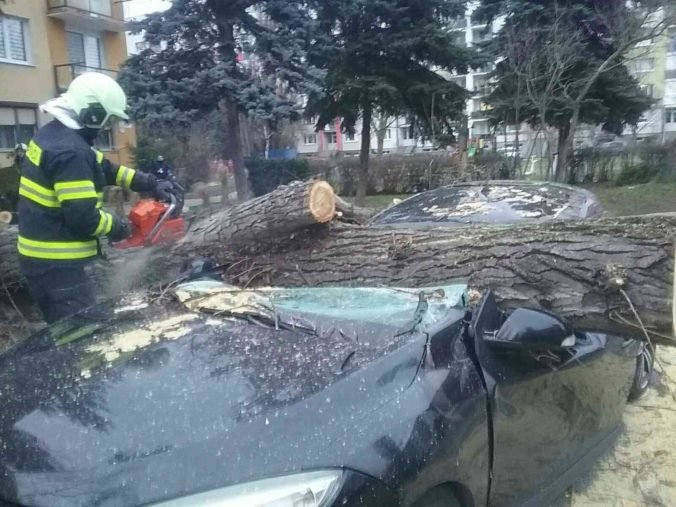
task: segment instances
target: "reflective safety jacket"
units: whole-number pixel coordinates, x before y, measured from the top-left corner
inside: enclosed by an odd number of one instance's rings
[[[98,238],[105,236],[116,226],[117,218],[102,209],[104,185],[116,185],[135,191],[152,191],[156,182],[155,178],[124,166],[119,166],[105,159],[102,153],[94,150],[78,133],[55,120],[42,127],[28,146],[19,187],[19,226],[18,249],[22,263],[45,265],[49,264],[78,263],[96,257],[99,250]]]

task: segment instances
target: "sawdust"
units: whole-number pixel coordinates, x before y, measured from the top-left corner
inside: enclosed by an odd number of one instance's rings
[[[676,404],[667,385],[668,380],[665,375],[659,375],[654,385],[641,399],[627,407],[624,414],[625,429],[613,450],[594,467],[594,472],[590,480],[573,488],[569,504],[574,507],[606,507],[671,506],[676,505],[676,413]],[[676,347],[660,347],[657,355],[672,379],[676,379]],[[671,389],[676,391],[676,385],[671,385]]]
[[[155,322],[146,329],[138,328],[125,333],[111,334],[113,338],[87,347],[86,352],[93,355],[100,355],[106,363],[112,363],[123,355],[148,346],[157,341],[164,340],[176,340],[189,332],[189,328],[185,323],[198,319],[197,315],[191,314],[183,314],[178,316]],[[89,378],[91,374],[90,369],[86,368],[81,371],[81,377]]]

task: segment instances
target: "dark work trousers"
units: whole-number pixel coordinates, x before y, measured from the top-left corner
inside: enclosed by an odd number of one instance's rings
[[[63,318],[68,317],[96,304],[95,289],[93,283],[85,272],[84,266],[58,267],[47,271],[39,275],[26,274],[31,292],[47,323],[52,323]]]

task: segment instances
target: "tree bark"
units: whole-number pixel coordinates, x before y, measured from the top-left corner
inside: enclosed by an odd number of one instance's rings
[[[568,168],[570,146],[569,139],[571,130],[569,122],[566,122],[558,127],[558,136],[557,159],[554,175],[554,181],[561,182],[565,182]]]
[[[369,208],[365,208],[357,206],[337,196],[336,197],[336,210],[340,215],[340,219],[342,222],[365,225],[375,214],[375,211]]]
[[[242,153],[240,124],[239,113],[236,104],[230,100],[226,100],[225,110],[226,122],[226,126],[224,134],[224,147],[226,155],[233,163],[236,190],[239,200],[243,201],[247,199],[249,194],[248,181]]]
[[[273,192],[208,216],[197,222],[183,238],[173,247],[172,256],[186,256],[203,254],[205,249],[235,249],[240,246],[264,241],[265,242],[288,235],[316,224],[330,222],[336,215],[336,197],[331,186],[323,181],[310,181],[308,182],[296,182],[278,188]]]
[[[368,177],[371,137],[372,107],[370,103],[366,102],[363,108],[363,120],[362,124],[360,160],[358,180],[356,196],[356,204],[363,207],[365,204],[368,185]]]
[[[515,227],[440,228],[415,230],[337,225],[310,231],[253,257],[257,269],[268,273],[260,283],[287,286],[375,286],[382,285],[420,287],[440,284],[454,280],[466,280],[471,291],[482,294],[491,289],[504,309],[512,309],[521,306],[538,307],[554,312],[575,324],[595,329],[629,332],[638,337],[643,335],[635,326],[636,319],[619,289],[623,289],[632,301],[643,322],[652,331],[669,338],[674,336],[674,232],[676,228],[676,216],[646,216],[592,221],[575,221]],[[240,256],[222,250],[221,262],[232,263],[241,260]],[[235,281],[252,266],[246,263],[230,273]]]

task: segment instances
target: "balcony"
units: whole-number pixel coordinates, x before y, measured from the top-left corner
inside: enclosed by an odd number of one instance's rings
[[[478,110],[471,112],[470,116],[472,118],[471,119],[479,121],[488,119],[490,115],[490,110]]]
[[[57,95],[65,92],[73,79],[83,73],[88,72],[96,72],[105,74],[117,80],[117,71],[106,69],[90,67],[78,64],[64,64],[60,65],[54,66],[54,72]]]
[[[118,18],[113,15],[112,5],[111,0],[48,0],[48,16],[54,18],[59,19],[70,24],[84,24],[91,29],[115,32],[123,32],[125,29],[125,24],[123,20]]]

